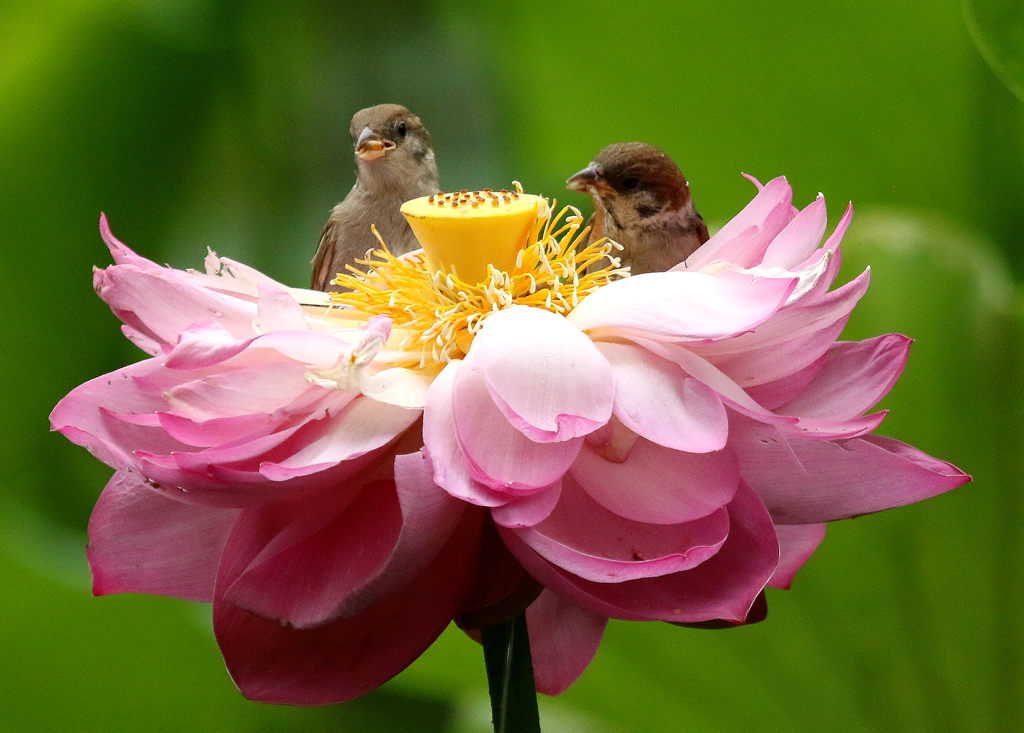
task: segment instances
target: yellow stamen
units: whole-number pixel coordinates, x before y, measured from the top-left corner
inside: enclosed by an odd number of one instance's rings
[[[474,337],[490,314],[516,305],[537,306],[566,316],[588,293],[628,273],[611,253],[622,247],[604,238],[585,245],[589,233],[578,210],[565,206],[554,217],[546,199],[522,193],[517,184],[517,191],[484,191],[433,195],[434,202],[447,201],[443,210],[425,198],[416,200],[427,211],[414,231],[425,249],[397,258],[384,245],[356,262],[369,268],[363,272],[351,266],[332,281],[349,291],[329,294],[334,304],[348,308],[342,314],[346,319],[385,315],[393,320],[392,338],[401,335],[394,347],[407,354],[404,366],[425,368],[465,356]],[[462,274],[475,256],[483,265],[483,277],[463,279]],[[451,269],[439,269],[434,263],[448,263]],[[431,251],[420,234],[431,241]]]

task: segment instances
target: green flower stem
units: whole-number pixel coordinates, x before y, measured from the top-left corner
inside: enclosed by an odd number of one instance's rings
[[[509,620],[482,629],[482,640],[492,712],[492,720],[495,733],[523,733],[540,732],[539,718],[531,656],[525,614],[521,612]]]

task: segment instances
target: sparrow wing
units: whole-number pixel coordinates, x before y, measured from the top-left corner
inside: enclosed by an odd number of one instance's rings
[[[336,274],[332,265],[335,258],[335,253],[340,234],[338,222],[335,217],[331,216],[326,223],[322,231],[318,248],[313,261],[311,284],[312,289],[323,291],[327,290],[331,281]]]

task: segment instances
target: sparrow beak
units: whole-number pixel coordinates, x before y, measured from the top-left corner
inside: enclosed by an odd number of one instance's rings
[[[566,180],[566,186],[570,190],[602,197],[614,194],[614,191],[604,178],[597,164],[592,163]]]
[[[383,138],[368,126],[363,128],[356,141],[355,150],[357,158],[361,161],[371,161],[384,157],[391,151],[395,149],[396,145],[393,141]]]

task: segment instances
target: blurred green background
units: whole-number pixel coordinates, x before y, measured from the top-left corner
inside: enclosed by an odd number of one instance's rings
[[[844,280],[870,264],[874,284],[848,327],[851,339],[899,330],[916,338],[907,372],[885,403],[893,412],[879,431],[910,442],[973,473],[974,483],[919,505],[835,525],[790,591],[770,592],[767,622],[721,633],[612,621],[594,664],[567,694],[540,701],[547,731],[808,730],[1011,730],[1024,724],[1021,456],[1021,232],[1024,221],[1024,110],[1020,101],[1024,25],[1018,3],[892,0],[845,3],[633,0],[629,3],[357,3],[184,0],[7,0],[0,11],[0,272],[3,278],[3,472],[0,514],[0,719],[8,730],[480,731],[489,729],[482,656],[477,645],[451,629],[420,661],[385,687],[349,704],[319,709],[264,706],[243,700],[228,679],[211,635],[206,606],[150,597],[92,598],[84,548],[87,516],[110,471],[47,428],[50,408],[76,384],[139,358],[91,287],[90,267],[109,263],[96,227],[105,210],[117,235],[140,253],[181,267],[200,266],[207,247],[301,286],[327,212],[354,181],[348,119],[363,105],[395,100],[415,110],[433,132],[444,188],[522,185],[587,210],[590,203],[562,186],[606,142],[640,139],[663,146],[685,170],[700,209],[715,229],[754,194],[740,173],[789,176],[801,206],[825,192],[834,224],[849,199],[857,209],[845,246]]]

